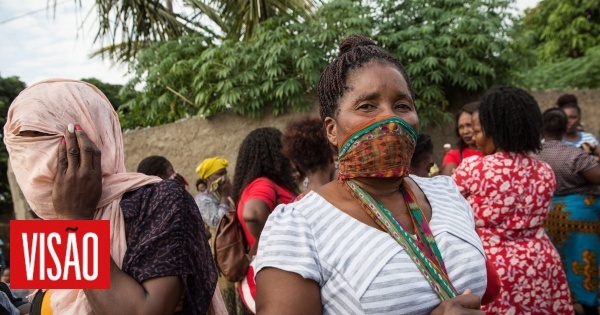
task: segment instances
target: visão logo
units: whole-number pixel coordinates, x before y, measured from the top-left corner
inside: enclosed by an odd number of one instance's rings
[[[36,288],[51,289],[110,289],[110,221],[106,220],[11,220],[10,225],[11,251],[10,259],[11,275],[11,287],[17,289],[32,289]]]

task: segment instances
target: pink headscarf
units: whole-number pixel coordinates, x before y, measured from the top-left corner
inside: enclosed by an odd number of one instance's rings
[[[64,79],[52,79],[39,82],[23,90],[10,106],[4,128],[4,140],[10,156],[10,161],[18,183],[34,212],[43,219],[58,219],[52,203],[52,192],[57,166],[58,146],[69,124],[79,124],[102,153],[101,164],[103,174],[102,193],[94,219],[108,219],[111,224],[111,257],[120,268],[127,248],[124,221],[120,205],[121,196],[126,192],[153,183],[160,182],[160,178],[137,173],[126,173],[124,161],[122,136],[117,114],[104,94],[91,84],[79,81]],[[51,290],[51,306],[54,314],[93,314],[83,290]],[[30,137],[17,136],[22,131],[38,131],[50,136]]]

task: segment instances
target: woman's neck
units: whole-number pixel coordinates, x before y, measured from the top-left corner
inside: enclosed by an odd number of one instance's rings
[[[558,137],[556,136],[544,135],[544,139],[547,141],[557,140],[558,141],[562,141],[563,137],[564,136],[558,136]]]
[[[356,178],[352,180],[372,197],[377,200],[381,200],[383,198],[388,198],[393,195],[399,193],[399,188],[403,181],[403,178]]]
[[[466,149],[475,150],[477,150],[477,148],[476,144],[472,144],[474,145],[466,145],[468,146],[464,148]]]
[[[569,141],[574,142],[579,141],[580,137],[580,136],[578,131],[575,131],[571,132],[567,132],[564,136],[565,139]]]
[[[308,191],[315,190],[331,181],[331,172],[324,170],[316,170],[318,171],[311,172],[307,175],[309,182],[308,186],[306,187],[306,191]]]

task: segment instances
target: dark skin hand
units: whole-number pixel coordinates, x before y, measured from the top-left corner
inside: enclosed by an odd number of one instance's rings
[[[322,308],[319,285],[315,281],[302,278],[297,274],[274,268],[264,268],[256,275],[257,291],[257,314],[299,314],[322,314]],[[382,180],[389,182],[384,184],[378,179],[360,182],[359,185],[391,211],[393,216],[404,225],[409,233],[415,233],[407,207],[402,196],[397,189],[401,181]],[[382,230],[375,222],[346,191],[341,185],[339,181],[335,180],[317,190],[318,193],[337,208],[361,222],[374,228]],[[463,294],[452,299],[443,302],[433,311],[431,315],[479,315],[484,314],[480,309],[480,298],[476,295],[472,294],[470,290],[466,290]],[[416,183],[409,178],[404,178],[405,183],[412,191],[428,221],[430,221],[432,213],[430,205],[426,197]],[[285,288],[295,288],[293,292]],[[386,186],[391,189],[380,189]]]
[[[77,126],[75,133],[65,132],[66,142],[59,145],[58,160],[58,170],[54,184],[53,199],[54,206],[61,219],[92,219],[101,196],[102,186],[102,174],[100,160],[101,155],[99,150],[93,142],[87,137],[86,133]],[[84,292],[95,314],[114,314],[116,309],[123,314],[174,314],[177,305],[183,293],[183,287],[181,279],[176,276],[161,277],[145,280],[141,284],[120,269],[111,257],[110,266],[110,290],[96,290],[88,289]]]

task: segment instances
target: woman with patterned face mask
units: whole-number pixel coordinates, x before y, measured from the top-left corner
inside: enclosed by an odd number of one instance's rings
[[[260,238],[257,260],[257,311],[261,314],[351,314],[375,313],[382,314],[480,314],[480,299],[486,288],[485,256],[481,242],[476,234],[472,211],[449,177],[424,178],[409,176],[409,169],[419,127],[411,82],[400,62],[368,38],[354,35],[341,43],[339,56],[322,72],[318,87],[321,116],[329,142],[337,149],[339,160],[338,179],[308,194],[300,201],[278,207],[270,216]]]

